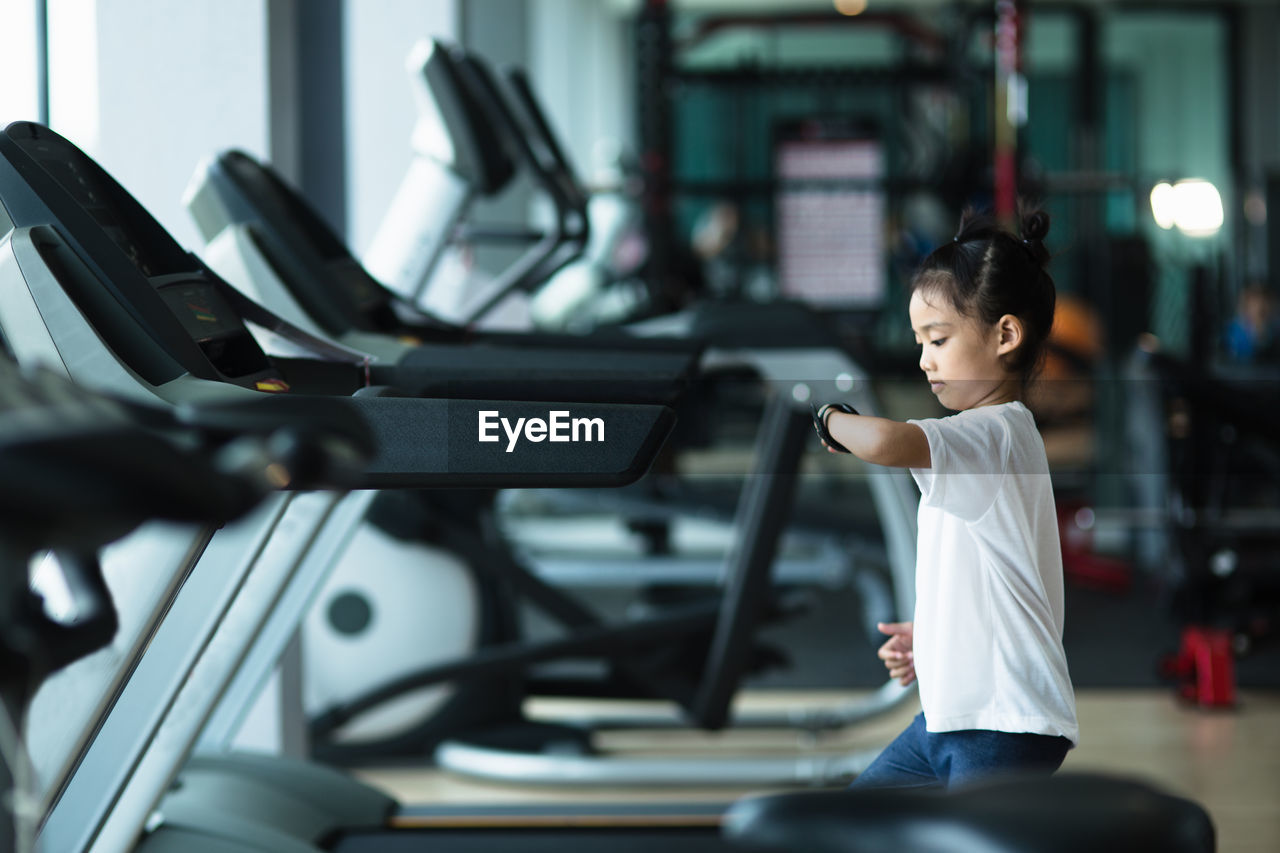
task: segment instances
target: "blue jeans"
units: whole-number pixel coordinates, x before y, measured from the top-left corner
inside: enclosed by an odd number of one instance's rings
[[[935,787],[952,788],[1003,774],[1050,776],[1060,767],[1072,742],[1065,737],[1023,733],[1010,733],[980,729],[935,733],[927,732],[922,712],[851,784],[850,788],[900,788]]]

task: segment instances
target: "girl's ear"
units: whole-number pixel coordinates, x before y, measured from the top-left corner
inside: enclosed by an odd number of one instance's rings
[[[1020,346],[1023,340],[1024,330],[1022,321],[1016,315],[1006,314],[999,318],[996,324],[996,331],[997,355],[1004,355],[1012,352]]]

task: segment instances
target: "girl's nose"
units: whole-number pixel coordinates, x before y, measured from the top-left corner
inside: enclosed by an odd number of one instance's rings
[[[922,347],[919,361],[919,365],[922,371],[929,372],[933,366],[933,362],[926,346]]]

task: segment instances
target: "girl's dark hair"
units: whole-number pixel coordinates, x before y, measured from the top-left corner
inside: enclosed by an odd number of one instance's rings
[[[1023,343],[1010,356],[1009,367],[1020,376],[1024,386],[1032,379],[1042,363],[1055,312],[1056,288],[1046,268],[1050,256],[1043,241],[1049,230],[1050,218],[1043,210],[1020,211],[1020,236],[1004,230],[992,217],[965,210],[955,239],[934,250],[922,263],[910,285],[910,292],[944,296],[960,314],[991,326],[1006,314],[1018,317],[1024,326]]]

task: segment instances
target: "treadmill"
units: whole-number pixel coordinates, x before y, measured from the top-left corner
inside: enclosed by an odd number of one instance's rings
[[[439,332],[441,321],[411,308],[362,270],[303,200],[267,168],[240,152],[229,152],[202,163],[187,190],[187,204],[209,245],[206,254],[211,265],[240,287],[300,321],[325,326],[348,342],[360,342],[342,330],[381,321],[384,334],[396,330],[385,318],[416,317],[411,329],[461,337],[461,330]],[[709,329],[720,342],[702,360],[703,369],[750,367],[775,388],[758,441],[755,466],[734,518],[739,537],[727,574],[734,577],[768,571],[780,534],[808,428],[808,399],[850,394],[861,411],[877,410],[864,373],[835,346],[817,317],[801,306],[715,306],[676,318],[673,333],[697,336]],[[438,161],[439,150],[416,161],[387,222],[415,222],[407,206],[413,198],[421,217],[445,217],[453,227],[475,193],[509,179],[510,161],[500,142],[518,137],[517,121],[485,66],[478,59],[455,54],[437,42],[424,42],[416,52],[419,105],[425,104],[422,128],[434,122],[450,134],[454,161],[447,166]],[[744,776],[743,766],[727,765],[721,771],[675,763],[662,772],[654,762],[520,755],[519,760],[487,746],[447,743],[436,759],[458,772],[510,781],[577,780],[577,784],[641,781],[648,783],[754,779],[757,783],[842,778],[855,772],[868,755],[825,766],[787,761],[753,769],[757,776]],[[663,717],[588,722],[599,726],[668,726],[689,721],[712,730],[729,724],[829,729],[844,727],[894,707],[907,693],[890,681],[870,700],[832,711],[728,720],[728,700],[747,663],[745,656],[682,702],[684,721]],[[913,586],[915,491],[904,471],[884,471],[869,479],[886,537],[900,612],[910,612]],[[559,205],[575,205],[572,177],[552,174],[527,142],[521,147],[526,167],[541,170],[544,185],[553,188]],[[759,603],[759,591],[745,605],[732,590],[726,596],[722,643]],[[321,720],[323,734],[373,705],[362,700]],[[473,182],[470,193],[444,194],[442,202],[426,194],[439,180]],[[430,682],[427,674],[403,678],[400,691],[388,689],[365,698],[387,699]],[[530,271],[555,262],[544,259],[520,264],[510,287],[529,287]],[[353,311],[353,293],[395,311]],[[427,254],[413,255],[418,283],[429,277]],[[537,341],[594,340],[593,336],[557,336],[535,335]],[[423,225],[421,238],[443,235]],[[572,211],[563,211],[556,220],[574,222]],[[830,376],[823,382],[799,377]],[[775,326],[778,316],[793,319]]]
[[[287,407],[240,403],[233,406],[187,408],[180,417],[169,411],[133,405],[77,387],[50,368],[19,371],[0,337],[0,611],[0,681],[5,747],[0,767],[0,850],[33,850],[42,791],[23,739],[12,736],[27,730],[27,711],[33,696],[49,676],[112,645],[123,621],[98,555],[103,546],[156,518],[172,523],[225,525],[248,512],[268,493],[286,484],[295,489],[339,484],[350,463],[369,450],[368,436],[356,429],[344,409],[319,405]],[[38,560],[37,587],[32,588],[31,565]]]
[[[42,789],[40,843],[48,850],[126,850],[143,829],[186,755],[197,742],[215,751],[273,667],[335,550],[362,515],[372,488],[625,483],[642,474],[670,428],[672,416],[664,406],[571,404],[576,411],[608,421],[610,442],[570,454],[547,445],[510,454],[472,440],[478,410],[500,406],[511,414],[546,412],[546,405],[515,401],[415,399],[366,386],[357,365],[334,361],[269,359],[256,347],[230,290],[192,256],[181,251],[121,187],[72,144],[40,125],[19,121],[0,134],[0,278],[0,334],[18,359],[49,363],[78,382],[132,399],[188,406],[195,402],[253,400],[288,392],[290,404],[336,407],[373,436],[374,456],[347,485],[366,490],[345,495],[291,494],[269,498],[254,514],[222,531],[182,529],[132,557],[147,559],[137,583],[147,598],[104,660],[45,687],[51,698],[44,714],[36,696],[31,739]],[[295,394],[302,389],[352,395],[316,400]]]
[[[742,302],[702,301],[678,313],[624,326],[626,333],[650,339],[694,338],[708,343],[701,367],[705,372],[749,370],[778,391],[768,405],[756,452],[760,459],[770,422],[783,419],[780,409],[805,406],[810,399],[848,398],[864,414],[880,411],[866,372],[846,353],[842,342],[822,316],[800,302],[777,301],[764,305]],[[577,216],[585,217],[588,194],[579,183],[522,70],[508,69],[504,86],[480,56],[440,46],[436,49],[418,48],[409,60],[423,129],[432,118],[427,101],[471,100],[473,114],[486,116],[488,129],[535,178],[557,210],[556,222],[574,222]],[[910,613],[914,607],[915,515],[919,496],[908,474],[902,469],[877,469],[868,480],[886,544],[897,612]],[[733,719],[732,725],[752,727],[793,727],[811,731],[828,731],[852,725],[886,712],[914,694],[889,680],[869,700],[852,702],[828,712],[797,711],[783,718],[769,715]],[[449,768],[473,769],[491,779],[540,779],[542,775],[531,765],[509,772],[502,753],[464,748],[437,755]],[[811,766],[789,778],[811,784],[832,784],[859,772],[875,750],[840,757],[816,770]],[[394,266],[395,252],[379,255],[376,239],[366,261],[372,268],[396,269],[399,286],[421,298],[430,280],[429,274],[414,278],[414,264]],[[651,717],[592,722],[597,726],[629,727],[671,724]],[[719,716],[703,715],[694,719],[713,723],[708,728],[730,724],[727,710]],[[504,298],[501,292],[489,292],[477,305],[493,307]],[[536,286],[531,279],[508,279],[510,291]],[[435,159],[439,170],[450,166],[434,152],[423,152],[419,159]],[[798,467],[799,453],[794,457],[779,456],[782,465]],[[453,75],[432,68],[452,59]],[[596,779],[584,766],[577,769],[585,778]],[[643,768],[632,769],[634,778],[644,778]],[[412,169],[401,192],[414,182]],[[751,501],[745,496],[739,501],[739,511]],[[763,467],[756,471],[782,471],[780,467]],[[803,413],[792,408],[792,416],[803,419]],[[457,122],[445,126],[451,134]],[[770,778],[761,771],[758,782]]]
[[[578,223],[585,223],[587,195],[567,161],[522,71],[510,69],[502,82],[481,58],[434,39],[424,39],[411,51],[407,66],[419,115],[413,138],[415,157],[375,239],[361,261],[368,273],[407,303],[420,306],[419,316],[430,316],[423,305],[439,259],[475,200],[504,189],[518,168],[528,171],[554,210],[552,229],[570,247],[578,245]],[[802,303],[781,300],[767,304],[706,301],[675,314],[582,335],[559,335],[589,342],[602,339],[615,346],[619,337],[650,341],[696,340],[707,346],[699,366],[702,376],[751,374],[775,390],[774,403],[791,406],[803,418],[810,399],[848,398],[860,412],[874,413],[880,409],[865,371],[845,350],[845,343],[825,317]],[[912,585],[914,566],[914,522],[917,493],[905,472],[886,470],[872,480],[873,498],[885,533],[896,589]],[[234,200],[233,180],[211,165],[205,177],[198,174],[188,194],[189,208],[209,241],[232,222],[260,225],[267,213],[246,213]],[[540,286],[544,275],[562,261],[564,256],[534,247],[534,260],[518,264],[497,278],[503,293],[486,293],[478,301],[492,306],[511,293]],[[221,184],[222,210],[204,188]],[[209,258],[215,266],[223,261],[212,244]],[[471,311],[465,320],[472,325],[483,317]],[[900,609],[909,611],[911,602],[899,598]],[[537,338],[558,337],[534,331]]]
[[[300,422],[296,412],[263,414],[262,407],[240,406],[194,417],[200,428],[76,389],[50,369],[20,375],[6,356],[0,357],[0,572],[0,599],[8,616],[0,625],[0,655],[5,663],[0,689],[8,722],[22,720],[29,695],[50,672],[80,659],[109,642],[116,629],[115,607],[95,552],[148,518],[223,523],[248,510],[282,474],[300,486],[317,473],[315,454],[278,451],[297,444],[259,440],[230,450],[212,434],[315,426],[315,416]],[[912,792],[872,791],[757,797],[737,802],[725,816],[723,834],[751,848],[841,851],[914,848],[925,838],[993,849],[1069,851],[1122,844],[1128,849],[1207,853],[1215,849],[1215,827],[1202,806],[1139,782],[1082,774],[1061,774],[1052,779],[997,784],[945,798]],[[146,837],[149,849],[315,850],[282,832],[250,840],[244,824],[258,802],[239,780],[230,780],[243,802],[207,801],[203,788],[220,770],[216,763],[187,770],[202,784],[185,783],[164,802],[167,813],[207,812],[206,823],[223,826],[220,836],[165,823]],[[47,547],[63,553],[62,575],[77,593],[75,621],[52,620],[40,605],[30,606],[29,558]],[[31,767],[20,749],[0,761],[0,789],[9,805],[21,802]],[[0,809],[0,849],[32,849],[29,814]],[[709,849],[715,842],[691,827],[698,821],[692,814],[684,831],[655,839],[677,849]],[[613,846],[616,838],[597,828],[576,841]],[[374,814],[386,806],[370,794],[368,808]],[[443,840],[439,831],[423,841],[438,848]],[[391,849],[416,849],[411,837]],[[338,848],[358,846],[354,832]],[[537,843],[525,829],[520,838],[529,847]],[[297,813],[287,823],[297,831]]]
[[[361,278],[364,292],[379,292],[382,305],[392,304],[394,297],[369,278],[301,198],[268,168],[241,152],[228,152],[203,163],[188,189],[188,203],[206,235],[220,227],[206,253],[210,263],[238,287],[319,330],[320,317],[338,314],[347,328],[374,320],[369,314],[351,313],[342,279]],[[809,390],[819,383],[779,380],[758,437],[753,474],[747,477],[734,519],[735,545],[724,570],[728,578],[747,578],[748,593],[729,582],[717,622],[720,648],[742,645],[732,657],[713,649],[689,682],[680,686],[674,679],[689,680],[689,674],[673,673],[661,679],[687,719],[708,729],[737,724],[766,727],[839,728],[891,708],[908,692],[890,681],[869,705],[860,703],[832,712],[728,719],[728,704],[749,662],[751,626],[766,609],[777,550],[790,507],[800,460],[810,428],[809,415],[795,389]],[[529,755],[526,745],[518,762],[494,756],[490,747],[450,740],[437,752],[437,761],[459,772],[489,777],[497,770],[506,779],[523,766],[523,781],[570,779],[581,785],[605,780],[622,783],[744,784],[748,778],[757,784],[827,781],[854,775],[870,754],[817,763],[790,759],[746,765],[741,762],[632,762],[616,758]],[[324,739],[379,705],[436,682],[448,673],[433,667],[398,677],[396,681],[322,715],[313,727],[313,735]],[[389,739],[372,747],[325,744],[320,755],[345,762],[415,748],[413,741]],[[682,722],[668,717],[589,722],[586,727],[650,725],[665,726]],[[375,349],[370,335],[346,333],[333,340]],[[571,347],[573,336],[540,336],[543,347],[554,337]],[[401,345],[387,337],[396,327],[385,326],[381,345]],[[556,691],[581,691],[584,685],[556,686]],[[580,735],[567,739],[589,752]],[[323,306],[313,318],[303,306]]]

